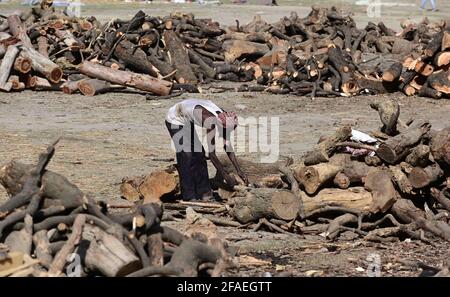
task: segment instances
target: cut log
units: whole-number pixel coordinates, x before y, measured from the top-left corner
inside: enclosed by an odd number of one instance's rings
[[[128,72],[126,71],[116,70],[90,62],[84,61],[79,67],[80,72],[88,76],[113,83],[117,84],[136,88],[142,90],[154,93],[158,95],[168,95],[170,92],[172,87],[172,83],[168,81],[160,80],[147,75]]]
[[[140,73],[148,74],[154,77],[157,77],[157,72],[154,67],[147,58],[146,53],[142,49],[138,48],[132,43],[126,40],[122,40],[117,46],[113,54],[119,59],[124,62],[127,67]]]
[[[27,34],[27,30],[25,25],[22,22],[20,18],[17,14],[12,14],[7,18],[9,26],[9,29],[12,35],[18,39],[22,41],[23,45],[26,47],[33,48],[32,42]]]
[[[434,158],[437,162],[443,163],[447,165],[450,165],[450,126],[439,131],[433,135],[430,145],[431,152]]]
[[[50,171],[46,171],[42,178],[42,183],[44,186],[44,197],[49,199],[44,199],[44,204],[52,204],[61,205],[68,209],[75,208],[83,204],[83,198],[84,194],[79,190],[79,188],[70,182],[63,176],[57,173]],[[32,165],[24,164],[17,161],[11,161],[0,169],[0,183],[6,190],[9,195],[14,196],[20,192],[24,183],[28,173],[34,166]]]
[[[19,52],[18,46],[14,46],[10,45],[8,47],[4,57],[3,58],[0,65],[0,89],[5,90],[3,91],[8,91],[10,90],[12,86],[11,84],[7,84],[8,79],[15,60]]]
[[[315,165],[303,167],[298,171],[294,171],[294,176],[299,183],[304,187],[305,191],[309,194],[313,194],[322,186],[327,182],[331,181],[342,168],[343,167],[328,163],[324,163]]]
[[[178,70],[175,74],[176,79],[180,83],[184,83],[193,84],[197,83],[197,78],[191,67],[188,52],[182,41],[178,37],[174,31],[165,31],[163,34],[163,39],[165,46],[168,50],[169,57],[170,63]]]
[[[225,61],[228,63],[233,63],[237,59],[242,58],[248,56],[257,57],[261,57],[268,53],[271,49],[267,46],[269,45],[249,41],[239,40],[227,40],[222,43],[222,48],[225,54]]]
[[[399,79],[402,72],[403,67],[402,63],[398,62],[395,62],[387,69],[383,72],[382,77],[383,81],[389,82],[393,82]]]
[[[14,63],[14,69],[19,72],[24,74],[29,72],[31,69],[32,61],[29,59],[22,57],[17,57]]]
[[[77,85],[81,93],[86,96],[93,96],[99,94],[105,93],[111,91],[117,90],[126,88],[124,86],[116,85],[112,85],[108,82],[102,80],[96,79],[85,79],[80,81],[79,81]]]
[[[443,171],[438,164],[435,163],[431,165],[424,168],[420,167],[414,167],[410,173],[408,174],[408,178],[411,184],[414,188],[419,189],[429,186],[438,181],[443,175]]]
[[[354,94],[359,90],[358,82],[354,79],[355,65],[354,65],[348,61],[350,60],[345,58],[344,53],[340,48],[335,47],[331,47],[328,51],[328,58],[331,64],[339,73],[341,77],[341,88],[344,93],[349,95]]]
[[[78,91],[79,89],[79,83],[82,81],[67,81],[61,85],[61,90],[66,94],[72,94]]]
[[[419,143],[423,136],[430,130],[431,126],[428,122],[422,122],[415,125],[410,126],[402,133],[394,137],[388,139],[383,143],[379,147],[375,153],[383,160],[389,164],[394,164],[402,160],[409,152],[412,147]]]
[[[373,213],[380,212],[385,213],[394,203],[398,197],[398,195],[392,183],[390,175],[388,171],[378,168],[371,168],[371,169],[365,179],[364,188],[372,193],[373,200],[373,204],[371,210]]]
[[[274,163],[259,163],[253,162],[249,160],[238,157],[236,157],[242,171],[247,175],[249,182],[257,187],[268,187],[273,188],[280,187],[283,183],[279,169],[280,166],[288,166],[287,161],[283,160],[278,161]],[[223,166],[225,171],[229,174],[236,173],[236,170],[226,154],[219,154],[218,157],[219,160]]]
[[[408,195],[412,193],[413,187],[407,176],[402,170],[400,167],[390,165],[389,168],[392,174],[393,179],[392,177],[394,183],[396,184],[399,191],[404,194]]]
[[[312,197],[302,193],[302,198],[306,215],[328,206],[331,207],[340,207],[352,209],[362,212],[367,212],[371,210],[373,203],[373,199],[371,193],[367,191],[362,187],[353,187],[347,189],[325,188],[320,191]]]
[[[421,61],[417,61],[417,62],[415,65],[414,70],[418,73],[424,76],[429,76],[433,73],[434,69],[435,68],[431,65],[424,63],[426,62]]]
[[[148,175],[139,186],[138,191],[142,195],[143,199],[143,204],[154,203],[161,204],[161,199],[166,195],[174,195],[180,192],[180,186],[178,172],[172,168],[167,168],[167,169],[155,171]]]
[[[297,217],[300,207],[300,199],[293,194],[292,192],[284,190],[264,188],[255,188],[247,192],[245,197],[235,197],[235,204],[232,212],[234,217],[241,223],[257,222],[260,218],[268,218],[266,219],[274,218],[289,221],[294,219]]]
[[[304,163],[306,166],[313,165],[323,162],[329,162],[329,157],[336,148],[335,145],[337,143],[347,141],[351,137],[351,133],[352,129],[348,124],[336,130],[333,135],[330,136],[315,146],[313,150],[307,153],[306,152]]]
[[[370,103],[370,107],[378,111],[380,119],[383,124],[381,131],[385,133],[390,136],[395,136],[397,133],[397,123],[400,113],[400,106],[396,101],[392,100],[382,100],[384,101],[374,102]]]
[[[446,51],[444,52],[440,52],[435,55],[434,58],[433,62],[435,66],[440,67],[447,65],[450,63],[450,51]]]
[[[430,162],[430,147],[426,145],[420,144],[419,144],[411,150],[411,153],[405,158],[405,162],[406,162],[413,166],[426,167]]]
[[[90,224],[86,224],[83,229],[77,253],[81,255],[87,269],[94,272],[99,272],[103,275],[110,277],[119,277],[127,275],[141,268],[142,266],[137,256],[133,253],[118,239],[116,237],[105,232],[99,228]]]
[[[58,83],[62,79],[63,73],[60,67],[49,59],[38,52],[31,48],[23,47],[19,57],[22,57],[31,60],[32,64],[31,65],[34,70],[44,75],[49,81],[53,83]]]
[[[427,80],[430,86],[436,90],[445,94],[450,94],[450,71],[437,71],[431,75]]]
[[[359,185],[364,183],[364,180],[368,173],[371,167],[365,163],[356,161],[351,161],[349,162],[345,162],[343,166],[341,171],[336,176],[334,180],[334,184],[340,188],[345,189],[352,185]]]
[[[442,92],[441,92],[429,87],[427,82],[421,87],[418,93],[419,96],[424,97],[436,99],[440,99],[442,96]]]

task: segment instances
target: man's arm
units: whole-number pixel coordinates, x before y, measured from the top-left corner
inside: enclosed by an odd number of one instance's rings
[[[229,186],[233,187],[238,184],[235,178],[234,178],[227,173],[222,164],[218,158],[215,151],[215,128],[214,124],[211,128],[207,128],[207,134],[209,157],[210,161],[212,162],[216,169],[219,173],[225,180]]]
[[[245,184],[248,184],[248,178],[246,174],[242,171],[238,162],[232,146],[230,142],[226,139],[228,139],[228,136],[225,140],[224,138],[225,145],[224,143],[224,149],[226,152],[228,157],[235,168],[239,176],[240,177],[241,177]]]

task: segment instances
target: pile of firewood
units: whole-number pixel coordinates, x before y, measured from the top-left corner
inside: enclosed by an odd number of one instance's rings
[[[153,275],[174,276],[220,275],[233,261],[221,240],[216,237],[203,234],[201,230],[185,235],[172,228],[160,225],[162,218],[162,205],[153,203],[138,205],[126,212],[110,212],[111,206],[105,203],[99,203],[83,193],[78,187],[59,174],[45,169],[55,151],[55,143],[39,156],[39,162],[34,166],[15,161],[10,162],[0,169],[0,182],[12,197],[0,206],[0,276],[149,276]]]
[[[237,88],[219,84],[206,86],[211,92],[234,91],[263,91],[280,94],[287,93],[312,96],[346,96],[364,93],[383,93],[401,91],[405,94],[439,98],[450,93],[449,84],[450,41],[449,26],[446,22],[432,23],[425,19],[419,24],[403,22],[401,31],[397,33],[383,24],[370,24],[359,30],[351,16],[332,8],[313,7],[310,13],[303,18],[294,13],[273,24],[267,23],[257,15],[250,24],[243,25],[236,21],[236,25],[223,28],[211,19],[200,19],[191,14],[175,13],[165,17],[153,17],[140,11],[130,20],[114,19],[102,25],[94,17],[82,18],[70,17],[48,6],[40,5],[0,20],[0,89],[4,91],[29,89],[44,90],[61,90],[66,93],[80,92],[86,96],[129,88],[148,92],[150,97],[174,96],[182,92],[199,92],[199,85],[220,81],[242,82]]]
[[[340,127],[332,135],[324,136],[314,148],[296,161],[290,159],[272,164],[261,164],[239,159],[243,171],[248,174],[250,185],[228,189],[219,175],[210,181],[217,189],[222,203],[182,201],[173,203],[179,192],[178,176],[173,168],[158,170],[144,177],[124,179],[121,188],[122,196],[132,201],[142,200],[146,203],[156,203],[163,199],[165,207],[174,219],[182,219],[188,208],[192,208],[206,219],[217,225],[243,228],[250,227],[256,230],[263,227],[273,231],[300,235],[311,234],[321,234],[329,239],[337,239],[342,232],[349,231],[370,241],[394,241],[404,238],[411,238],[431,243],[423,230],[450,242],[450,192],[449,188],[450,164],[450,128],[434,132],[428,122],[404,122],[399,119],[400,109],[395,101],[371,102],[371,107],[378,111],[383,125],[380,130],[374,131],[370,135],[354,130],[349,126]],[[220,158],[227,172],[239,179],[227,157]],[[365,144],[357,136],[362,134],[371,141]]]

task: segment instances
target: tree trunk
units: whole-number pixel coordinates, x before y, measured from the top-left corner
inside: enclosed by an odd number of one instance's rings
[[[182,41],[178,37],[174,31],[165,31],[163,34],[163,38],[165,46],[168,49],[169,59],[173,67],[177,69],[175,76],[179,83],[197,84],[197,78],[191,67],[188,52]]]
[[[113,54],[119,59],[124,62],[127,67],[140,73],[148,74],[154,77],[157,77],[157,73],[154,66],[150,62],[147,58],[147,56],[143,50],[138,47],[138,48],[132,43],[126,40],[122,40],[117,46]]]
[[[384,213],[391,207],[398,197],[398,195],[392,183],[390,174],[385,170],[376,167],[371,169],[365,179],[364,188],[372,193],[373,201],[372,209],[371,210],[373,213],[380,212]]]
[[[394,137],[389,138],[383,143],[379,147],[376,152],[379,157],[389,164],[395,164],[407,155],[412,147],[419,143],[422,137],[430,130],[431,126],[428,122],[422,122],[422,123],[408,127],[404,132]]]
[[[321,190],[313,196],[309,196],[303,193],[301,194],[306,216],[312,212],[328,206],[331,207],[341,207],[348,208],[363,212],[370,211],[372,207],[373,201],[372,195],[362,187],[354,187],[346,189],[326,188]]]
[[[58,65],[51,61],[49,59],[33,49],[34,48],[23,47],[20,56],[24,58],[28,58],[32,62],[32,66],[33,70],[42,74],[52,83],[58,83],[62,79],[63,73],[61,69]]]
[[[75,185],[70,182],[63,176],[57,173],[50,171],[46,171],[42,178],[42,183],[44,187],[44,197],[49,199],[44,199],[44,204],[52,204],[61,205],[68,209],[77,207],[83,204],[83,198],[84,194]],[[6,190],[9,195],[13,196],[19,193],[21,190],[29,171],[35,166],[32,165],[24,164],[17,161],[11,161],[0,169],[0,182]]]
[[[235,200],[235,204],[232,212],[234,217],[243,224],[257,221],[261,218],[274,218],[289,221],[296,218],[300,208],[300,199],[289,191],[276,189],[264,188],[255,188],[247,192],[245,197],[237,197]]]
[[[328,163],[322,163],[320,164],[303,167],[299,171],[294,171],[294,175],[298,182],[303,185],[305,191],[309,194],[313,194],[323,185],[327,182],[332,180],[340,170],[343,168],[334,164]]]
[[[80,72],[88,76],[96,78],[113,83],[127,86],[154,93],[158,95],[168,95],[170,92],[172,87],[172,83],[164,80],[159,80],[147,75],[128,72],[126,71],[116,70],[100,65],[92,63],[93,62],[84,61],[79,67]]]

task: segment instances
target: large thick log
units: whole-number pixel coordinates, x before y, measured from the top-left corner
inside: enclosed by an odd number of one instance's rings
[[[147,75],[128,72],[126,71],[116,70],[100,65],[92,63],[93,62],[84,61],[79,67],[80,72],[88,76],[96,78],[113,83],[117,84],[136,88],[142,90],[154,93],[158,95],[168,95],[170,92],[172,87],[172,83],[167,81],[156,79],[152,77]]]
[[[161,199],[166,196],[177,195],[180,190],[180,185],[178,173],[174,167],[171,166],[164,169],[156,170],[145,176],[141,176],[133,178],[126,178],[122,180],[122,183],[120,188],[122,197],[124,197],[128,200],[134,202],[143,199],[143,204],[156,203],[161,205]]]
[[[176,79],[180,83],[188,83],[193,84],[197,83],[197,78],[191,67],[188,52],[182,41],[178,37],[174,31],[166,30],[163,35],[164,44],[168,50],[169,58],[171,64],[178,70],[175,74]]]
[[[60,67],[56,64],[32,48],[24,47],[23,46],[20,56],[27,59],[31,60],[33,70],[42,74],[52,83],[58,83],[62,79],[63,73]]]
[[[77,90],[78,88],[82,94],[88,96],[93,96],[99,94],[105,93],[109,91],[112,91],[126,88],[123,86],[117,86],[112,85],[108,82],[102,80],[96,79],[83,79],[77,83],[75,82],[77,86]],[[71,90],[70,89],[70,85],[65,84],[66,86],[67,91]]]
[[[235,197],[235,204],[232,212],[234,217],[240,222],[245,224],[246,223],[257,221],[262,218],[274,218],[289,221],[296,218],[300,209],[300,199],[291,192],[286,190],[273,189],[267,188],[256,188],[246,192],[245,197]]]
[[[335,145],[337,143],[347,141],[351,136],[352,131],[351,126],[348,125],[341,127],[336,130],[333,135],[329,136],[324,140],[316,145],[312,151],[306,153],[304,162],[307,166],[329,161],[329,157],[336,148]]]
[[[246,56],[259,57],[263,56],[270,51],[269,47],[265,44],[241,40],[227,40],[223,42],[222,48],[225,54],[225,61],[229,63],[233,63],[236,59],[241,58]]]
[[[342,167],[331,163],[323,163],[304,167],[297,171],[294,170],[294,176],[300,184],[304,187],[305,191],[309,194],[313,194],[322,186],[327,182],[331,181],[335,177],[337,173],[341,171]]]
[[[414,188],[419,189],[426,187],[438,181],[443,175],[443,171],[437,163],[431,165],[424,168],[420,167],[414,167],[410,173],[408,174],[408,178],[411,184]]]
[[[157,73],[154,66],[150,62],[147,58],[147,56],[143,50],[139,48],[137,48],[134,44],[126,40],[122,40],[117,46],[113,54],[119,59],[124,62],[127,67],[140,73],[148,74],[154,77],[157,77]]]
[[[280,160],[274,163],[259,163],[253,162],[249,160],[238,157],[237,160],[239,164],[242,171],[247,175],[249,183],[254,185],[258,187],[280,187],[283,183],[279,170],[280,166],[284,166],[288,165],[286,160]],[[219,154],[218,156],[219,160],[223,166],[225,171],[229,174],[236,173],[236,170],[226,154]]]
[[[373,204],[371,210],[373,213],[380,212],[384,213],[392,206],[398,197],[398,195],[393,185],[391,180],[391,176],[388,171],[375,167],[370,170],[365,178],[364,188],[372,193],[373,200]]]
[[[423,122],[418,124],[410,126],[402,133],[394,137],[391,137],[381,144],[377,150],[376,153],[379,157],[389,164],[395,164],[407,155],[412,147],[419,143],[423,136],[430,130],[431,126],[428,122]]]
[[[334,184],[340,188],[345,189],[352,185],[358,185],[363,184],[366,176],[371,168],[370,166],[363,162],[353,161],[345,162],[341,171],[335,176],[334,180]]]
[[[81,236],[81,240],[77,252],[78,254],[82,255],[82,259],[87,269],[93,272],[100,272],[102,275],[110,277],[118,277],[127,275],[141,268],[142,266],[137,256],[133,253],[118,239],[114,236],[107,233],[96,226],[90,224],[86,224],[83,229]]]
[[[304,193],[301,195],[306,215],[307,215],[317,210],[327,207],[339,207],[353,209],[362,212],[367,212],[372,209],[373,201],[372,194],[364,189],[363,187],[354,187],[346,189],[326,188],[321,190],[313,196],[309,196]]]
[[[27,255],[31,255],[32,246],[33,224],[33,220],[31,216],[27,214],[24,219],[25,224],[23,228],[19,231],[14,231],[10,233],[5,239],[4,243],[9,247],[9,251],[14,251],[21,252]]]
[[[432,138],[430,145],[431,152],[433,156],[436,161],[450,165],[450,127],[447,127],[435,133]]]
[[[83,197],[84,195],[79,188],[66,179],[65,177],[57,173],[50,171],[45,171],[42,178],[42,183],[44,186],[44,197],[49,199],[44,199],[44,204],[57,205],[63,205],[66,209],[75,208],[83,204]],[[13,196],[19,193],[21,190],[29,172],[33,167],[33,165],[24,164],[17,161],[11,161],[0,169],[0,183],[6,190],[9,195]]]
[[[32,62],[30,59],[22,57],[17,57],[14,63],[14,70],[15,70],[20,73],[25,74],[29,72],[31,70],[32,66]]]

